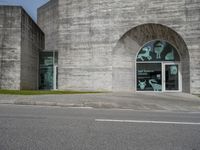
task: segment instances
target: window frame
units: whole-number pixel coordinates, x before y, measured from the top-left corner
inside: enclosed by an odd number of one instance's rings
[[[181,72],[182,72],[181,62],[181,58],[179,52],[175,46],[169,42],[165,40],[159,39],[154,39],[156,40],[152,40],[147,42],[141,47],[140,48],[136,55],[135,60],[135,74],[134,72],[135,76],[135,92],[182,92],[182,76]],[[137,89],[138,84],[137,81],[138,76],[137,73],[138,72],[137,68],[137,64],[141,64],[143,63],[160,63],[161,65],[161,72],[162,80],[161,78],[162,90],[160,91],[141,91]],[[138,55],[143,48],[148,44],[151,42],[155,42],[156,41],[161,41],[166,42],[166,43],[171,45],[177,53],[179,57],[179,61],[162,61],[164,60],[158,61],[160,60],[156,61],[138,61],[137,58],[138,60]],[[179,72],[178,76],[179,90],[172,91],[170,90],[166,90],[165,87],[165,65],[169,65],[171,64],[177,64],[179,69],[178,70],[178,74]]]

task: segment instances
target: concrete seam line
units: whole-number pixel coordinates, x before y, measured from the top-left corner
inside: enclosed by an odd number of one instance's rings
[[[95,119],[96,122],[112,122],[127,123],[142,123],[157,124],[170,124],[185,125],[200,125],[200,122],[177,122],[163,121],[155,121],[141,120],[119,120],[105,119]]]

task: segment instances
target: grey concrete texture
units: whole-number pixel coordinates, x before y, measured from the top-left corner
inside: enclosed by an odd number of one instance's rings
[[[0,89],[13,89],[17,90],[22,89],[37,89],[38,87],[37,82],[38,84],[38,69],[39,51],[44,49],[44,34],[37,25],[25,11],[22,7],[18,6],[0,6]]]
[[[28,105],[33,105],[50,106],[73,107],[89,107],[93,108],[114,109],[128,109],[135,110],[158,111],[188,111],[193,112],[200,111],[200,98],[196,96],[184,93],[120,93],[110,93],[90,94],[86,94],[64,95],[42,95],[28,96],[6,95],[0,95],[0,104],[5,104]]]
[[[0,88],[5,89],[20,89],[20,75],[21,47],[21,11],[20,7],[16,7],[0,6]]]
[[[21,23],[22,25],[21,30],[22,34],[21,39],[21,70],[20,89],[28,89],[35,90],[39,88],[38,83],[39,83],[38,79],[39,81],[39,52],[43,50],[44,48],[44,34],[42,30],[39,27],[26,12],[22,9],[21,16]]]
[[[37,23],[45,34],[45,49],[42,50],[44,51],[57,51],[58,49],[58,44],[57,46],[58,38],[58,1],[56,0],[50,0],[49,2],[39,8],[38,9],[38,14]]]
[[[92,90],[115,91],[134,91],[134,70],[133,66],[135,62],[135,57],[136,51],[139,51],[140,46],[149,40],[153,40],[158,38],[166,40],[175,45],[180,53],[181,57],[183,80],[183,92],[200,93],[199,58],[200,54],[199,52],[200,44],[199,45],[200,31],[199,27],[200,19],[199,14],[200,6],[199,2],[195,0],[172,1],[168,0],[153,0],[149,1],[145,0],[129,0],[103,1],[89,0],[79,1],[75,0],[71,1],[62,0],[58,0],[58,10],[54,11],[55,7],[51,10],[49,5],[44,6],[44,10],[48,9],[44,15],[44,17],[54,12],[58,11],[58,29],[51,31],[54,27],[44,28],[46,33],[58,32],[59,69],[59,82],[58,80],[59,89],[67,90]],[[118,45],[126,35],[137,30],[135,29],[141,25],[150,24],[144,31],[139,29],[140,33],[139,32],[140,38],[136,37],[130,36],[131,40],[122,45],[121,51],[117,52]],[[42,21],[42,13],[40,13],[41,27],[49,24]],[[48,39],[51,41],[45,41],[48,43],[54,43],[54,39]],[[123,50],[129,47],[129,52]],[[150,25],[155,24],[153,28]],[[49,17],[47,20],[52,21]],[[39,11],[42,12],[42,7]],[[163,28],[156,28],[159,26]]]

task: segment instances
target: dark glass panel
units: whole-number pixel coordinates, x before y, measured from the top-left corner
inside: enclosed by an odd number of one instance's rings
[[[168,90],[179,90],[179,86],[178,77],[179,79],[178,72],[178,65],[174,64],[176,65],[165,65],[165,89]]]
[[[54,70],[55,72],[56,78],[55,85],[56,83],[55,87],[57,88],[57,80],[58,80],[57,76],[57,72],[58,56],[58,52],[41,52],[40,55],[40,63],[39,61],[40,67],[40,79],[39,88],[42,89],[53,89],[54,87]],[[54,67],[56,67],[55,71],[54,68]]]
[[[152,41],[144,45],[144,46],[139,52],[137,56],[137,61],[180,61],[180,58],[178,53],[176,49],[172,45],[165,41],[159,40],[154,40],[156,41]]]
[[[162,91],[162,76],[161,63],[137,63],[137,91]]]
[[[54,64],[53,59],[54,61],[53,56],[53,52],[41,52],[40,55],[40,63],[39,61],[40,67],[40,78],[39,89],[53,89],[53,72],[54,74],[53,68]]]
[[[40,55],[40,66],[50,66],[54,64],[53,61],[53,52],[41,52]]]
[[[47,66],[49,67],[41,67],[40,70],[40,87],[38,88],[43,89],[53,89],[53,67],[51,66]]]

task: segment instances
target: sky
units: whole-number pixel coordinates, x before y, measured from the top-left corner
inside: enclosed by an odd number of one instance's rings
[[[50,0],[0,0],[0,5],[18,5],[23,6],[23,7],[32,18],[36,21],[37,17],[37,8],[41,6]]]

